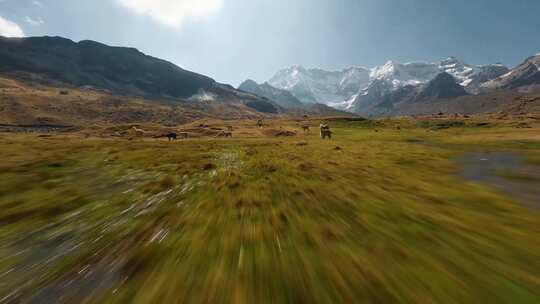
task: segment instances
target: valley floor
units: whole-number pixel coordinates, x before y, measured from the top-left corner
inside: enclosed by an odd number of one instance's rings
[[[335,138],[323,142],[316,131],[319,121],[312,121],[311,133],[303,134],[295,121],[275,120],[261,130],[251,122],[211,122],[209,128],[242,125],[233,139],[203,137],[172,142],[150,138],[129,140],[115,137],[95,137],[97,131],[72,133],[34,134],[0,133],[0,303],[386,303],[540,303],[540,201],[537,190],[540,184],[540,124],[515,121],[498,122],[487,120],[392,120],[370,121],[330,120]]]

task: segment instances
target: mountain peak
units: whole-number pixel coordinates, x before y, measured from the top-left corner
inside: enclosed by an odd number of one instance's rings
[[[255,81],[251,79],[248,79],[244,81],[240,86],[242,86],[244,84],[253,84],[257,85],[259,84]]]
[[[437,99],[443,99],[454,98],[462,96],[468,95],[463,86],[459,85],[455,77],[450,74],[446,72],[441,72],[443,73],[438,74],[435,78],[426,84],[419,96],[418,100]]]
[[[450,73],[446,72],[442,72],[438,74],[432,81],[433,82],[439,81],[439,82],[443,81],[447,83],[453,82],[454,84],[456,81],[456,79]]]
[[[247,79],[239,85],[238,89],[244,91],[248,92],[252,92],[254,90],[259,86],[258,83],[251,79]]]
[[[458,57],[452,56],[451,56],[447,57],[447,58],[442,61],[445,61],[451,62],[460,61],[456,58]]]
[[[306,69],[303,65],[297,64],[292,66],[291,65],[291,70],[296,71],[302,72],[306,71]]]
[[[463,61],[459,59],[454,56],[451,56],[447,58],[441,61],[440,61],[439,65],[445,67],[443,66],[453,67],[460,66],[464,66],[466,65]]]
[[[285,108],[302,108],[302,103],[288,91],[276,88],[267,82],[259,85],[254,80],[248,79],[241,84],[238,88],[240,90],[254,94],[264,97],[273,101],[279,105]]]

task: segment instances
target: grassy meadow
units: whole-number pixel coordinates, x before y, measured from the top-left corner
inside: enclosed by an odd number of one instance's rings
[[[170,142],[155,139],[127,140],[57,134],[49,138],[28,134],[0,134],[0,303],[540,303],[540,202],[522,201],[502,189],[462,177],[459,157],[469,152],[504,151],[518,155],[532,172],[540,168],[540,127],[516,128],[516,123],[432,120],[329,121],[335,135],[331,141],[321,141],[315,126],[308,135],[301,132],[296,121],[273,121],[265,128],[295,130],[297,137],[253,136],[246,121],[233,139],[201,138]],[[522,173],[502,172],[520,182],[540,185],[538,178]],[[215,121],[214,125],[238,124]]]

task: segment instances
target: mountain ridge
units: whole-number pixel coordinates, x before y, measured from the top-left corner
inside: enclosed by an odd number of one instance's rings
[[[160,121],[160,115],[182,115],[186,117],[165,118],[169,121],[183,121],[191,117],[212,116],[224,118],[236,118],[286,114],[286,109],[269,99],[237,90],[229,85],[218,83],[209,77],[183,69],[165,60],[146,55],[134,48],[110,46],[99,42],[84,39],[78,43],[63,37],[42,37],[14,38],[0,37],[0,75],[4,83],[22,83],[2,89],[2,108],[16,117],[28,117],[22,120],[34,123],[61,122],[67,118],[57,113],[77,112],[79,122],[89,121],[83,117],[85,113],[93,116],[115,110],[107,100],[121,99],[126,106],[122,108],[125,114],[112,120],[118,120],[142,118],[146,115],[158,115],[155,120]],[[51,96],[51,90],[62,93],[77,92],[66,97],[73,103],[64,102],[61,107],[54,105],[55,96]],[[46,105],[40,104],[29,107],[27,100],[33,99],[34,92],[47,92],[42,98]],[[100,96],[100,101],[88,100],[89,96]],[[95,110],[84,111],[84,103]],[[107,107],[100,110],[97,106],[98,102]],[[22,90],[25,94],[18,94],[15,90]],[[97,92],[89,95],[84,92]],[[78,99],[84,102],[78,105]],[[165,112],[163,104],[168,108]],[[25,113],[17,113],[18,109]],[[134,104],[131,100],[138,100]],[[142,109],[148,113],[141,113]],[[39,107],[40,111],[33,110]]]
[[[447,72],[459,80],[460,84],[472,92],[477,90],[479,84],[497,77],[508,72],[508,68],[500,64],[480,65],[469,65],[453,56],[438,62],[431,62],[413,61],[405,63],[400,63],[390,60],[383,65],[371,68],[360,67],[356,66],[335,71],[328,71],[318,68],[308,68],[298,65],[279,70],[268,82],[278,88],[288,90],[303,102],[320,102],[343,109],[350,110],[354,107],[350,101],[354,95],[363,95],[375,80],[387,82],[387,91],[392,91],[404,86],[412,85],[417,86],[422,85],[433,79],[442,72]],[[339,89],[337,84],[348,81],[352,90],[346,91]],[[347,77],[345,72],[352,69],[357,72],[356,77]],[[317,76],[314,72],[318,74],[326,75],[326,78]],[[332,77],[338,77],[341,81],[335,81]]]
[[[368,69],[355,67],[363,73],[362,81],[347,78],[344,72],[348,70],[328,71],[318,68],[308,68],[298,65],[279,70],[269,81],[272,85],[289,91],[305,103],[319,102],[362,115],[378,115],[380,106],[415,103],[417,107],[421,107],[421,103],[416,103],[418,98],[425,102],[440,99],[447,100],[468,95],[477,96],[488,94],[495,90],[519,90],[525,93],[534,93],[540,90],[540,54],[526,58],[523,63],[512,69],[508,68],[501,63],[478,65],[470,65],[459,59],[452,56],[437,62],[428,62],[416,61],[401,63],[390,60],[383,65]],[[441,82],[437,89],[442,95],[422,93],[430,82],[440,76],[442,72],[452,76],[459,86],[452,81]],[[358,91],[350,91],[345,94],[338,89],[338,84],[350,79],[352,86]],[[446,96],[445,92],[454,92]],[[392,112],[385,111],[385,115]]]
[[[304,104],[301,102],[288,91],[276,88],[272,86],[267,82],[259,84],[253,80],[249,79],[241,84],[238,88],[239,90],[258,95],[268,99],[288,110],[288,112],[294,115],[301,116],[305,114],[308,115],[331,116],[355,116],[350,113],[336,109],[324,104],[316,103]]]
[[[117,93],[178,98],[186,98],[192,96],[202,89],[213,89],[216,82],[212,78],[183,69],[167,61],[146,55],[134,48],[110,46],[90,40],[83,40],[78,43],[64,37],[42,37],[16,38],[0,37],[0,73],[26,72],[35,73],[46,76],[52,79],[77,86],[87,85],[109,90]]]
[[[490,89],[516,89],[520,87],[528,86],[533,85],[540,85],[540,53],[533,56],[528,57],[525,61],[507,73],[487,82],[483,86],[483,88]]]
[[[303,104],[295,97],[288,91],[276,88],[272,86],[267,82],[259,84],[253,80],[249,79],[239,85],[238,89],[244,91],[259,95],[260,96],[265,97],[276,102],[279,105],[285,108],[302,108]]]

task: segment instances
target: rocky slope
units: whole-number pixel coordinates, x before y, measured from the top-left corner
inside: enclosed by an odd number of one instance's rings
[[[507,73],[486,83],[482,85],[483,88],[490,89],[516,89],[521,87],[532,86],[536,86],[540,85],[540,54],[536,55],[528,58],[521,64]]]
[[[184,104],[207,105],[214,103],[221,105],[226,104],[238,108],[250,108],[263,114],[279,114],[284,112],[283,108],[271,101],[256,95],[239,91],[230,86],[218,83],[209,77],[185,70],[169,62],[146,55],[133,48],[113,47],[92,41],[82,41],[77,43],[65,38],[56,37],[5,38],[0,37],[0,75],[10,78],[23,80],[29,83],[54,87],[100,90],[112,95],[144,98],[151,101],[163,99]]]
[[[276,88],[267,83],[259,84],[252,80],[247,80],[238,87],[239,91],[240,90],[252,93],[269,99],[275,101],[279,105],[285,108],[302,108],[304,105],[295,97],[288,91],[281,89]]]
[[[468,95],[464,87],[460,85],[458,79],[446,72],[442,72],[425,84],[411,84],[397,87],[396,89],[392,89],[392,84],[384,80],[374,80],[367,90],[357,96],[354,102],[354,112],[367,116],[388,115],[403,108],[409,107],[416,103],[416,107],[421,107],[421,104],[425,104],[437,100],[446,99],[450,99]]]
[[[45,81],[57,81],[77,86],[90,86],[109,90],[115,93],[159,96],[161,97],[188,98],[203,89],[209,90],[214,87],[215,81],[208,77],[184,70],[169,62],[148,56],[132,48],[112,47],[92,41],[83,41],[76,43],[68,39],[57,37],[33,37],[29,38],[0,38],[0,73],[6,73],[27,72],[42,75]]]
[[[46,85],[31,84],[26,81],[0,76],[0,125],[47,127],[45,126],[75,126],[86,127],[94,125],[113,125],[131,123],[150,123],[166,125],[177,125],[205,118],[232,119],[256,119],[266,117],[280,116],[278,107],[268,107],[273,104],[269,102],[260,103],[261,98],[250,95],[236,97],[237,91],[231,90],[227,94],[227,87],[223,88],[223,92],[220,98],[215,99],[210,95],[197,96],[190,100],[178,101],[172,101],[168,99],[161,99],[143,98],[111,93],[106,91],[86,88],[75,88],[69,87],[59,88]],[[236,102],[239,97],[246,102]]]
[[[463,96],[468,95],[463,86],[459,85],[454,77],[447,72],[443,72],[435,77],[435,78],[426,84],[415,99],[417,102],[434,100],[443,99],[448,99],[455,98]]]

